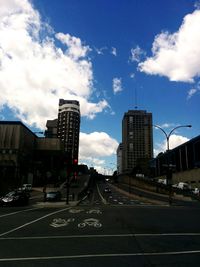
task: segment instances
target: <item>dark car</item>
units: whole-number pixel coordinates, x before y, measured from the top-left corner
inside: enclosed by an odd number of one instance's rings
[[[61,199],[61,195],[60,191],[51,191],[53,192],[48,192],[47,191],[45,200],[48,201],[60,201]]]
[[[27,205],[29,201],[29,194],[23,191],[11,191],[4,196],[0,198],[0,205],[3,206],[16,206]]]
[[[111,189],[108,187],[107,186],[104,190],[105,193],[111,193]]]

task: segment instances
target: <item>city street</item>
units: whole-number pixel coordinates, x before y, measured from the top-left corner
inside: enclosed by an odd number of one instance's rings
[[[90,203],[72,207],[65,205],[59,208],[53,208],[53,203],[51,208],[35,206],[8,208],[4,207],[0,209],[0,265],[5,266],[106,266],[199,266],[200,254],[200,232],[199,228],[200,218],[200,209],[194,207],[172,206],[174,207],[136,204],[128,205],[113,205],[102,202],[100,197],[98,204],[95,196],[92,197],[95,204]]]

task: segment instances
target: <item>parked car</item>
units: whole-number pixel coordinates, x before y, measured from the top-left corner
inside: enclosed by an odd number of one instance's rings
[[[23,184],[22,186],[22,190],[29,191],[29,192],[32,191],[32,184]]]
[[[198,195],[199,195],[200,191],[199,192],[199,188],[193,188],[192,191],[193,194]]]
[[[111,193],[111,189],[108,187],[107,186],[104,190],[105,193]]]
[[[46,195],[45,200],[48,201],[60,201],[61,199],[61,192],[59,191],[53,191],[51,192],[47,192]]]
[[[0,198],[0,205],[3,206],[16,206],[27,205],[29,201],[29,194],[25,193],[27,192],[21,191],[12,191],[8,193],[4,196]]]

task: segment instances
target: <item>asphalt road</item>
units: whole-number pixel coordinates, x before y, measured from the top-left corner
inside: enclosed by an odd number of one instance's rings
[[[64,206],[61,208],[42,208],[38,207],[14,208],[0,208],[0,266],[93,266],[174,266],[199,266],[200,258],[200,209],[192,207],[178,207],[134,205],[112,205],[101,204],[97,205],[83,205],[74,207]]]

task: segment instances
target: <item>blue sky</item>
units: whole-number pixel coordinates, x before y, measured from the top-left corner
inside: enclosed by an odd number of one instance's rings
[[[196,1],[181,0],[177,1],[171,0],[166,1],[156,0],[83,0],[31,0],[1,0],[0,23],[0,120],[21,120],[34,131],[45,130],[46,119],[54,119],[57,115],[59,98],[80,100],[81,107],[80,162],[87,163],[102,172],[110,172],[115,168],[116,160],[116,149],[121,140],[121,123],[124,112],[134,108],[137,103],[138,108],[153,113],[153,123],[162,127],[167,132],[179,125],[191,124],[193,128],[182,128],[174,132],[170,139],[171,148],[176,146],[200,134],[199,114],[200,82],[200,45],[200,4]],[[155,154],[166,149],[165,138],[160,130],[154,128],[154,148]]]

